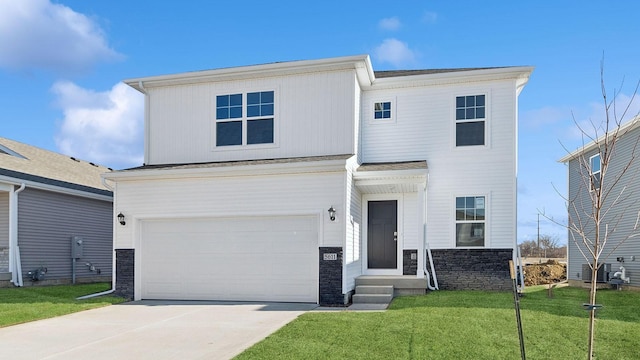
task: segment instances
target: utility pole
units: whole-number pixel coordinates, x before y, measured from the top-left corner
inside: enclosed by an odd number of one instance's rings
[[[539,260],[540,264],[542,262],[541,258],[542,252],[541,254],[540,241],[540,214],[538,211],[537,218],[537,244],[539,256]]]

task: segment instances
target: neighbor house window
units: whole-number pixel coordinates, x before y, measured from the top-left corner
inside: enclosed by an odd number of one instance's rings
[[[456,246],[463,247],[484,246],[485,242],[485,215],[486,205],[484,196],[468,196],[466,197],[456,197]]]
[[[590,190],[596,190],[600,188],[601,180],[601,160],[600,153],[590,157]]]
[[[469,96],[456,96],[456,146],[460,146],[485,145],[485,131],[486,109],[485,95],[473,95]]]
[[[255,144],[266,144],[274,142],[274,91],[265,91],[263,92],[254,92],[243,94],[217,95],[216,100],[216,146],[250,145]]]
[[[374,104],[374,119],[391,119],[391,102],[377,102],[375,103]]]

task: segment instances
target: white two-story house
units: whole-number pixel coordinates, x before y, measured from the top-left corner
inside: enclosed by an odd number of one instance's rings
[[[107,174],[103,177],[114,189],[115,288],[118,294],[134,299],[197,299],[306,302],[325,304],[346,304],[352,299],[357,277],[376,275],[424,279],[427,271],[432,285],[436,274],[440,289],[510,289],[508,264],[516,244],[516,197],[518,96],[534,69],[527,67],[393,71],[374,71],[367,55],[304,61],[285,62],[131,79],[125,82],[145,95],[145,165]]]

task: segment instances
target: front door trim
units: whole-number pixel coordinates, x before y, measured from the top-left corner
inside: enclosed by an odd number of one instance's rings
[[[362,243],[363,248],[362,251],[362,271],[364,275],[402,275],[402,255],[404,246],[403,215],[403,194],[365,194],[362,198],[362,213],[363,229],[362,234],[363,238]],[[385,200],[397,200],[397,229],[398,233],[397,254],[397,269],[368,269],[368,201],[383,201]]]

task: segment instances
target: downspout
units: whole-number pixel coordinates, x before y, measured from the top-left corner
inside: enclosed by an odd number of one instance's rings
[[[18,244],[18,199],[17,195],[25,189],[27,184],[21,182],[20,188],[11,192],[10,199],[10,233],[9,238],[10,242],[9,263],[9,270],[12,274],[11,281],[15,286],[22,287],[23,283],[20,255]]]
[[[113,250],[112,269],[112,282],[111,289],[101,292],[87,295],[78,297],[77,296],[76,300],[82,300],[91,298],[110,294],[115,291],[115,250]],[[104,186],[115,194],[114,188],[107,183],[105,178],[102,177],[101,181]],[[113,227],[115,232],[115,223]],[[113,236],[112,241],[113,243]],[[114,208],[115,209],[115,205]]]
[[[423,239],[425,251],[425,257],[429,259],[430,272],[427,268],[426,260],[424,263],[424,271],[427,277],[427,286],[429,290],[439,290],[439,287],[436,274],[431,252],[427,239],[427,226],[428,212],[427,185],[429,182],[429,174],[427,174],[427,184],[425,184],[424,199],[424,215],[425,213],[423,228]],[[433,278],[433,286],[431,283],[431,278]]]

